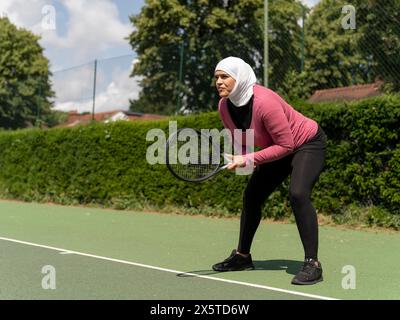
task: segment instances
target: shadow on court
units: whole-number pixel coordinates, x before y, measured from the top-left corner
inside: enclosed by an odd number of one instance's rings
[[[285,272],[292,275],[296,275],[300,270],[303,264],[303,262],[301,261],[287,260],[267,260],[263,261],[253,261],[255,268],[255,270],[266,270],[287,271]]]
[[[257,260],[252,262],[255,266],[255,270],[249,270],[252,271],[266,270],[277,271],[284,271],[289,274],[296,275],[302,267],[303,263],[302,261],[286,260],[269,260],[261,261]],[[210,269],[205,270],[200,270],[190,271],[182,273],[177,274],[178,277],[193,277],[196,275],[211,275],[220,273],[221,272],[216,272]]]

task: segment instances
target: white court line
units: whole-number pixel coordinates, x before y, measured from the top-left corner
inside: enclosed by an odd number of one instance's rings
[[[59,248],[43,245],[33,243],[9,238],[0,237],[0,240],[22,244],[37,247],[53,250],[59,251],[65,254],[73,254],[88,257],[124,264],[136,266],[151,269],[178,274],[189,275],[195,277],[224,282],[234,284],[244,285],[245,286],[263,289],[295,295],[306,297],[314,298],[324,300],[339,300],[334,298],[310,294],[304,293],[288,290],[267,286],[225,279],[191,273],[188,273],[171,269],[168,269],[149,265],[127,261],[125,260],[116,259],[90,254],[80,252],[76,251]]]
[[[62,255],[68,255],[73,253],[69,251],[65,251],[63,252],[58,253]]]

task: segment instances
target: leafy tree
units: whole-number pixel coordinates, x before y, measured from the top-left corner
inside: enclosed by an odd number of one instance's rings
[[[398,53],[400,49],[400,0],[381,1],[371,0],[354,0],[350,3],[356,8],[356,29],[344,29],[342,25],[343,14],[341,9],[350,2],[344,0],[322,0],[312,11],[306,22],[306,52],[305,77],[308,83],[308,95],[316,89],[323,89],[354,85],[374,82],[378,77],[390,83],[395,89],[399,90],[400,57]]]
[[[185,110],[195,111],[215,109],[219,98],[214,87],[213,74],[216,63],[221,59],[228,56],[238,56],[252,65],[260,82],[263,74],[264,22],[263,0],[148,0],[139,15],[130,18],[136,30],[130,35],[130,43],[139,56],[139,62],[135,65],[132,75],[142,77],[141,85],[143,89],[138,100],[132,101],[131,110],[171,114],[177,110],[178,93],[181,94]],[[272,60],[270,70],[272,88],[277,86],[284,80],[284,74],[291,69],[299,67],[299,52],[298,37],[300,33],[297,21],[301,13],[298,2],[294,0],[272,0],[270,7],[271,13],[270,28],[270,49]],[[180,59],[183,45],[183,83],[179,82]]]
[[[360,66],[368,64],[357,51],[357,46],[360,35],[357,30],[347,29],[343,29],[341,21],[344,16],[341,8],[347,4],[347,0],[322,0],[312,11],[306,22],[306,58],[305,69],[311,89],[322,89],[346,86],[353,84],[367,81],[368,77],[362,70]]]
[[[312,91],[312,89],[308,79],[308,74],[305,72],[299,72],[294,70],[290,70],[285,76],[284,80],[277,90],[280,95],[291,101],[296,100],[306,100],[309,96]]]
[[[19,29],[15,26],[6,18],[0,18],[0,127],[7,129],[14,129],[34,126],[37,122],[39,116],[42,120],[50,113],[51,103],[49,100],[53,95],[50,87],[49,78],[49,62],[43,55],[43,49],[38,43],[39,37],[24,29]]]
[[[269,81],[268,86],[274,90],[281,91],[286,81],[289,74],[300,71],[301,65],[301,26],[298,21],[302,16],[302,9],[300,1],[286,0],[276,0],[270,1],[269,8]],[[306,13],[309,9],[305,7]]]
[[[46,126],[50,127],[54,127],[60,124],[66,123],[68,120],[69,116],[68,112],[61,111],[55,110],[50,111],[52,112],[47,113],[41,117],[41,122]]]
[[[367,60],[371,61],[370,78],[380,78],[392,87],[392,91],[400,91],[400,85],[400,0],[387,0],[383,1],[371,0],[355,0],[357,12],[357,22],[361,35],[360,40],[358,44],[360,52]]]

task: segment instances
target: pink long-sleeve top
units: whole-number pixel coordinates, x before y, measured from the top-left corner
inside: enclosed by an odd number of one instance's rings
[[[254,85],[254,95],[252,117],[249,129],[254,129],[254,147],[260,147],[261,151],[252,152],[245,155],[247,161],[253,160],[255,165],[274,161],[282,158],[290,154],[299,147],[310,140],[316,135],[318,128],[318,124],[313,120],[304,116],[287,103],[277,94],[273,91],[260,85]],[[233,137],[234,130],[237,129],[231,117],[229,112],[226,98],[221,98],[218,109],[222,121],[225,127],[231,131]],[[246,145],[245,133],[243,133],[242,144]]]

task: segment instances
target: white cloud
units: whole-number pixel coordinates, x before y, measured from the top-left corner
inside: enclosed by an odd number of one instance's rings
[[[107,53],[109,49],[113,50],[124,46],[126,54],[130,49],[128,42],[125,38],[132,32],[132,26],[128,23],[122,24],[117,5],[111,0],[56,0],[23,0],[0,0],[0,15],[7,15],[12,23],[30,30],[34,33],[41,36],[40,44],[45,48],[45,54],[49,59],[52,66],[52,70],[65,68],[91,61]],[[92,111],[93,77],[93,64],[71,69],[61,72],[53,72],[53,89],[56,93],[56,109],[67,111],[71,110],[86,111]],[[106,111],[114,109],[129,109],[129,99],[136,99],[140,90],[136,79],[129,78],[131,60],[128,65],[125,61],[118,61],[110,68],[103,70],[99,69],[98,76],[99,87],[96,102],[96,112]],[[57,4],[57,8],[63,7],[62,15],[56,11],[56,30],[44,30],[42,23],[47,14],[42,10],[47,6]],[[60,32],[61,28],[65,32]]]
[[[28,1],[22,0],[1,0],[0,5],[0,15],[6,15],[10,20],[10,21],[19,27],[23,27],[29,29],[33,31],[40,31],[38,27],[40,26],[43,17],[42,12],[42,8],[49,2],[45,0],[32,0]]]
[[[78,101],[88,99],[91,97],[93,91],[94,73],[94,65],[86,65],[84,66],[75,68],[59,72],[54,73],[52,79],[52,87],[55,92],[57,97],[56,100],[59,103],[64,103],[68,101]]]
[[[120,22],[117,6],[109,0],[99,0],[95,1],[87,0],[60,0],[69,14],[66,36],[61,36],[54,32],[43,33],[43,44],[47,47],[66,53],[72,58],[70,63],[81,63],[85,61],[92,60],[110,48],[115,46],[127,44],[126,38],[132,30],[132,26]],[[96,112],[101,112],[119,109],[125,110],[129,109],[129,100],[137,97],[140,90],[136,79],[129,78],[130,69],[123,60],[105,71],[99,67],[97,77]],[[56,81],[55,90],[57,92],[56,109],[65,111],[76,110],[80,112],[92,112],[93,78],[93,64],[78,68],[58,73],[54,76],[61,76],[61,81]]]
[[[47,32],[43,33],[43,44],[48,47],[56,47],[60,49],[73,49],[73,56],[77,56],[82,61],[93,58],[94,52],[98,53],[117,45],[122,45],[128,43],[125,39],[132,30],[131,24],[123,24],[120,20],[117,6],[111,0],[98,0],[94,1],[88,0],[60,0],[67,11],[69,18],[67,25],[67,32],[65,36],[61,36],[55,32]]]
[[[138,81],[141,78],[129,78],[130,71],[129,69],[124,71],[120,70],[116,70],[113,72],[112,81],[108,85],[105,91],[101,92],[96,99],[96,110],[99,112],[118,109],[127,110],[129,109],[129,99],[136,99],[140,90],[139,88]]]
[[[312,7],[319,3],[322,0],[301,0],[302,3],[307,5],[308,7]]]
[[[129,78],[130,70],[114,70],[111,80],[107,84],[103,91],[97,92],[96,97],[96,108],[95,112],[103,112],[113,110],[129,110],[129,99],[136,99],[140,90],[138,83],[139,78]],[[88,70],[83,70],[70,77],[61,77],[55,87],[60,89],[55,104],[55,110],[70,111],[75,110],[80,113],[92,111],[93,103],[92,99],[89,97],[91,92],[93,92],[93,81],[84,81],[83,79],[88,79],[92,76],[86,72]],[[78,78],[79,74],[85,78]],[[102,80],[100,75],[99,83]]]
[[[55,9],[56,0],[0,0],[0,15],[7,15],[11,22],[19,27],[23,27],[42,37],[40,42],[53,65],[55,60],[61,55],[64,59],[64,65],[57,60],[56,66],[69,67],[75,64],[80,64],[101,56],[108,49],[114,49],[119,46],[124,46],[126,50],[130,49],[128,42],[126,39],[132,31],[132,27],[130,23],[122,23],[117,6],[112,0],[57,0],[57,8],[63,7],[63,16],[59,12],[55,11],[56,30],[51,30],[42,27],[49,15],[47,11],[43,11],[46,7],[51,6]],[[59,29],[67,29],[62,36]]]

